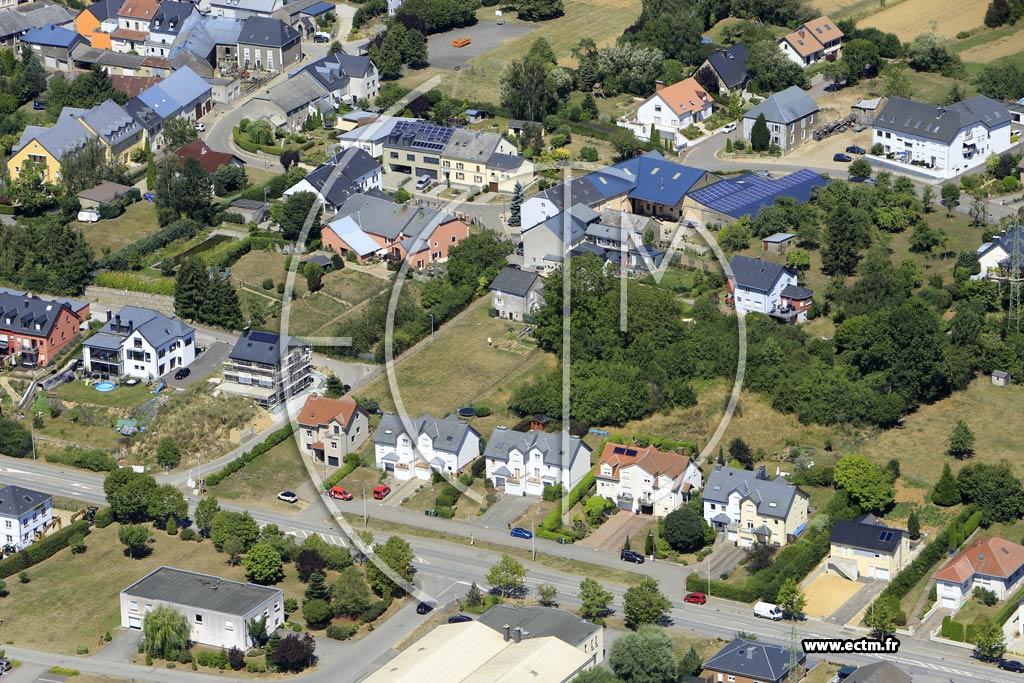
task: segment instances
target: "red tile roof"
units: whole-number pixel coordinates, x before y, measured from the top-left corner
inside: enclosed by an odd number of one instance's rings
[[[117,14],[122,17],[128,17],[146,20],[152,19],[158,8],[158,2],[155,0],[126,0]]]
[[[314,395],[308,398],[300,412],[298,420],[299,425],[315,427],[324,426],[336,419],[343,427],[348,425],[356,411],[360,409],[354,399],[348,396],[338,399],[331,399]]]
[[[1019,545],[998,537],[988,537],[974,541],[953,559],[949,561],[934,575],[934,579],[957,583],[962,583],[976,574],[1009,579],[1024,563],[1024,546]]]
[[[691,77],[678,82],[670,86],[664,87],[657,91],[653,97],[661,97],[678,116],[687,112],[698,113],[711,104],[712,100],[705,90],[700,86],[696,79]]]
[[[628,446],[607,442],[595,470],[596,476],[601,476],[601,466],[606,463],[610,464],[612,469],[611,479],[618,480],[621,469],[630,466],[636,465],[653,475],[655,479],[663,475],[669,477],[674,480],[685,472],[690,462],[689,457],[671,451],[665,452],[652,447]]]
[[[238,158],[233,154],[221,152],[217,152],[208,147],[204,141],[200,140],[195,140],[176,150],[175,154],[183,161],[188,158],[193,158],[197,159],[206,171],[211,174],[215,173],[220,166],[229,164]]]

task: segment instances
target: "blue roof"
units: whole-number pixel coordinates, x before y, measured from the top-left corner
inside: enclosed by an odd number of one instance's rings
[[[329,2],[319,1],[299,13],[311,16],[318,16],[334,10],[335,6]]]
[[[476,116],[480,114],[480,110],[474,109],[468,109],[464,112],[469,116]]]
[[[78,41],[79,37],[77,32],[51,24],[47,24],[40,28],[34,28],[29,30],[22,36],[21,40],[27,43],[48,46],[70,48]]]
[[[752,174],[745,174],[737,177],[725,179],[711,185],[698,189],[690,194],[692,199],[713,210],[738,219],[745,215],[755,215],[761,207],[773,204],[777,197],[786,196],[801,202],[808,201],[814,188],[826,186],[826,180],[819,174],[808,169],[803,169],[787,176],[777,179],[770,179]]]
[[[779,243],[784,242],[791,239],[795,237],[795,235],[790,233],[776,233],[762,239],[762,242],[773,243]]]
[[[676,206],[691,188],[705,175],[706,171],[668,161],[663,158],[644,155],[640,158],[637,173],[635,189],[629,194],[630,198],[648,201],[667,206]]]
[[[167,78],[141,92],[138,98],[147,105],[163,119],[169,118],[179,114],[185,109],[202,98],[211,90],[211,86],[188,67],[183,67],[173,73]]]

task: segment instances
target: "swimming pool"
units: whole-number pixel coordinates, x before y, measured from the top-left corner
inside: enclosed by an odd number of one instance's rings
[[[95,385],[96,390],[102,392],[108,392],[113,390],[116,385],[112,382],[106,381],[104,382],[100,382]]]

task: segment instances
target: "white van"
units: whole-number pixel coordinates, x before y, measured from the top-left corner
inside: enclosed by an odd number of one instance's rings
[[[95,209],[91,208],[79,211],[77,218],[78,222],[91,223],[99,222],[100,218],[99,212]]]
[[[783,616],[783,613],[779,607],[775,604],[763,602],[757,602],[754,607],[754,614],[756,617],[770,619],[774,621],[782,620]]]

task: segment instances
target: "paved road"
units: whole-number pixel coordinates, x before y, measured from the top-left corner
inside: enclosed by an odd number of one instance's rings
[[[859,630],[812,620],[796,625],[754,620],[747,605],[712,598],[706,606],[682,604],[684,569],[657,562],[636,566],[613,562],[614,567],[658,577],[674,605],[671,613],[673,628],[728,638],[740,630],[756,634],[760,639],[787,644],[795,631],[797,637],[857,638],[864,634]],[[489,549],[486,540],[479,537],[477,546],[453,545],[441,540],[417,538],[409,539],[416,556],[418,585],[445,600],[462,593],[471,581],[485,587],[485,573],[499,559],[500,546]],[[1009,683],[1018,679],[971,660],[967,651],[936,643],[903,638],[899,655],[886,657],[912,671],[916,680],[931,683],[982,681]],[[102,503],[102,478],[92,473],[65,471],[35,462],[0,458],[0,480]],[[388,653],[395,643],[425,619],[413,614],[411,604],[401,612],[401,619],[392,619],[351,648],[350,666],[317,672],[304,677],[313,682],[355,681],[376,665],[375,660]],[[31,664],[63,664],[85,671],[150,681],[209,681],[226,679],[180,672],[34,652],[8,646],[8,654]],[[314,522],[316,505],[311,505],[301,520],[290,514],[250,509],[260,523],[273,523],[299,537],[318,532],[334,543],[344,543],[343,535],[335,524],[327,521],[327,508],[320,507],[321,522]],[[559,591],[558,602],[567,607],[577,606],[576,592],[580,577],[526,561],[530,587],[551,582]],[[561,556],[578,548],[538,542],[538,551]],[[836,655],[828,658],[842,663],[863,664],[872,660],[864,655]],[[619,610],[625,586],[607,583]],[[375,507],[369,513],[376,518],[391,508]],[[601,563],[600,557],[608,554],[592,552],[589,561]],[[500,534],[502,545],[510,543],[507,532]],[[422,522],[433,518],[418,517]]]

